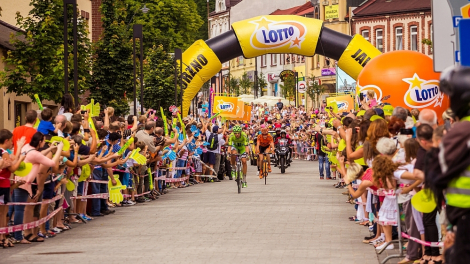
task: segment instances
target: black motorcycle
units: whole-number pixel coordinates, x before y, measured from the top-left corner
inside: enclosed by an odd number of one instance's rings
[[[287,139],[279,139],[278,143],[276,146],[276,150],[275,150],[278,163],[278,167],[281,169],[281,173],[285,173],[285,170],[288,165],[289,161],[289,156],[290,150]]]

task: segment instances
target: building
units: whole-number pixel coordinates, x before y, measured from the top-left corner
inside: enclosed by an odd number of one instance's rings
[[[8,50],[12,50],[14,48],[10,42],[10,34],[18,32],[22,30],[16,26],[16,14],[17,12],[26,17],[31,9],[30,0],[18,0],[16,1],[2,1],[1,5],[2,11],[2,15],[0,18],[0,71],[3,71],[6,65],[2,58],[7,56]],[[0,100],[3,103],[0,107],[0,128],[10,129],[10,130],[25,123],[24,119],[26,111],[33,109],[34,110],[38,110],[38,105],[32,102],[31,98],[27,96],[18,96],[13,93],[6,93],[6,87],[1,87]],[[90,18],[92,1],[86,0],[77,0],[78,10],[79,17],[88,21],[89,27],[91,30],[91,23]],[[49,107],[57,114],[59,106],[50,101],[43,101],[42,103],[45,107]],[[90,30],[89,36],[90,38],[92,33]]]
[[[208,18],[209,32],[209,39],[231,30],[230,19],[230,9],[242,1],[243,0],[216,0],[215,6],[215,10],[209,14]],[[223,87],[225,79],[228,78],[229,74],[230,62],[223,62],[221,71],[217,75],[211,79],[211,84],[214,90],[218,93],[225,92],[229,91],[224,91]]]
[[[429,56],[433,55],[431,46],[421,43],[425,39],[431,39],[432,33],[432,25],[431,4],[431,0],[370,0],[365,2],[353,11],[352,24],[352,29],[354,34],[360,34],[374,45],[378,49],[384,52],[399,50],[411,50],[419,52]]]

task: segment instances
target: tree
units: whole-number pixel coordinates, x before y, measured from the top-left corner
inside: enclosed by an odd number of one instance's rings
[[[174,105],[174,67],[173,58],[164,50],[162,44],[157,47],[150,48],[147,54],[147,58],[144,64],[144,80],[145,84],[144,91],[144,105],[148,108],[156,109],[160,113],[160,106],[164,109],[166,114],[170,114],[168,110],[171,105]]]
[[[207,40],[208,38],[208,23],[207,4],[207,0],[195,0],[194,2],[196,3],[197,7],[197,11],[203,22],[202,26],[198,29],[197,39]],[[215,10],[215,0],[209,0],[209,12],[211,12]]]
[[[32,0],[30,4],[31,9],[27,17],[23,17],[18,11],[16,15],[17,26],[23,30],[13,35],[11,41],[14,49],[7,52],[7,56],[3,59],[7,65],[4,71],[0,72],[0,87],[7,86],[7,93],[15,93],[19,95],[27,95],[34,101],[34,94],[38,94],[42,100],[51,100],[57,103],[61,101],[64,93],[64,82],[63,9],[63,0]],[[78,20],[77,28],[78,44],[78,77],[79,93],[89,88],[87,81],[91,70],[91,46],[88,36],[88,29],[86,20]],[[69,57],[69,90],[73,92],[74,86],[73,43],[72,10],[71,6],[68,10],[68,48],[69,54],[65,54]]]
[[[296,82],[295,84],[295,78],[293,75],[289,75],[284,78],[283,84],[280,85],[280,86],[283,96],[291,101],[294,99],[294,94]]]
[[[239,79],[234,77],[230,74],[226,79],[224,83],[224,88],[226,92],[230,94],[234,94],[237,96],[239,96]]]
[[[315,76],[312,75],[306,79],[308,79],[307,91],[306,92],[312,101],[313,105],[313,107],[316,107],[317,100],[319,99],[321,95],[325,92],[325,88],[321,85],[320,86],[316,80],[315,81]]]
[[[252,83],[249,78],[247,72],[245,71],[241,77],[241,79],[239,81],[239,85],[240,89],[245,93],[243,94],[247,94],[248,90],[247,89],[251,87]]]
[[[145,51],[156,46],[163,45],[164,50],[168,52],[173,52],[175,48],[186,49],[196,40],[201,36],[199,30],[204,23],[201,17],[198,13],[198,7],[193,0],[154,0],[144,1],[149,12],[144,13],[140,10],[143,6],[142,0],[125,0],[127,13],[125,21],[128,25],[129,38],[132,38],[132,29],[131,24],[143,24],[143,29],[144,41],[143,45]],[[206,1],[204,1],[204,9],[206,9]],[[205,32],[207,32],[207,23]]]
[[[93,88],[91,98],[103,105],[114,107],[116,115],[124,115],[129,113],[129,108],[128,101],[126,97],[127,94],[133,95],[133,68],[131,54],[132,56],[132,42],[127,35],[125,20],[127,16],[127,11],[122,1],[104,0],[102,2],[101,9],[104,32],[100,40],[98,41],[94,50],[94,58],[93,72],[90,84]],[[140,91],[140,85],[136,88]]]
[[[259,91],[260,96],[263,96],[263,88],[264,90],[267,86],[266,78],[262,72],[261,71],[258,77],[257,86],[256,88],[254,85],[254,89]]]

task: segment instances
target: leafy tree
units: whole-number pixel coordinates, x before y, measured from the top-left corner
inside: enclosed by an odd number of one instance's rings
[[[325,92],[325,88],[321,85],[318,84],[316,80],[315,82],[315,76],[311,75],[311,76],[306,79],[308,79],[307,90],[306,92],[309,97],[312,101],[313,105],[313,107],[316,107],[318,99],[319,99],[321,95]]]
[[[293,75],[289,75],[284,78],[283,84],[280,84],[280,86],[282,93],[284,97],[290,100],[293,100],[294,98],[295,85],[296,85],[295,81],[295,77]]]
[[[148,108],[156,109],[160,113],[160,107],[162,107],[167,115],[170,115],[168,110],[170,106],[175,104],[174,99],[174,67],[173,58],[164,50],[162,44],[157,47],[155,46],[148,51],[146,60],[144,64],[144,80],[145,84],[144,91],[144,105]]]
[[[239,81],[239,86],[241,90],[242,90],[244,94],[247,94],[248,92],[248,88],[250,88],[252,84],[252,83],[249,78],[247,72],[245,71],[241,77]]]
[[[240,91],[239,84],[239,79],[234,77],[230,74],[226,80],[225,79],[224,86],[225,86],[224,88],[226,92],[230,94],[234,94],[237,96],[239,96]]]
[[[153,0],[145,1],[145,5],[148,9],[148,13],[144,13],[140,10],[143,6],[142,0],[125,0],[127,13],[125,19],[129,33],[129,38],[132,38],[132,24],[143,24],[144,50],[146,51],[154,46],[163,45],[164,50],[168,52],[173,52],[174,48],[182,48],[183,50],[189,47],[193,42],[199,38],[199,30],[207,19],[203,21],[198,13],[198,7],[193,0]],[[204,0],[204,9],[206,9],[206,5]]]
[[[201,39],[205,40],[208,39],[208,26],[207,5],[207,0],[194,0],[197,6],[197,11],[203,22],[202,26],[198,29],[197,39]],[[215,10],[215,0],[209,0],[209,12],[211,12]]]
[[[125,20],[127,16],[127,11],[123,1],[102,0],[101,10],[104,33],[94,49],[94,58],[93,72],[90,84],[93,89],[92,91],[91,98],[103,105],[114,107],[116,115],[124,115],[130,112],[126,94],[133,94],[133,68],[131,56],[132,56],[132,40],[129,39],[127,34]],[[136,89],[140,91],[140,84]]]
[[[254,84],[254,90],[260,91],[259,92],[260,96],[263,96],[263,88],[264,90],[267,86],[267,84],[265,76],[261,71],[259,75],[258,74],[257,88]]]
[[[4,71],[0,73],[0,86],[7,86],[7,92],[19,95],[27,95],[34,101],[34,94],[38,94],[42,100],[51,100],[57,103],[61,101],[64,93],[64,82],[63,9],[63,0],[32,0],[30,4],[31,9],[27,17],[23,17],[18,11],[16,15],[17,26],[25,31],[16,32],[11,39],[14,49],[7,52],[7,56],[3,59],[7,65]],[[78,41],[78,86],[80,93],[89,88],[88,80],[91,69],[91,46],[88,37],[88,29],[86,21],[78,19],[77,31]],[[69,92],[74,91],[73,39],[72,17],[73,10],[70,6],[68,10],[68,48],[69,54],[65,54],[69,57]]]

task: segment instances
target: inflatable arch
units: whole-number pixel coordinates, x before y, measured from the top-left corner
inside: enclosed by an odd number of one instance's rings
[[[291,15],[268,16],[268,15],[237,22],[232,25],[233,30],[227,32],[206,41],[198,40],[183,53],[183,71],[181,77],[185,90],[183,96],[182,113],[185,117],[188,113],[191,101],[198,92],[204,83],[222,69],[222,63],[242,55],[246,58],[251,58],[266,54],[296,54],[306,56],[312,56],[317,54],[337,60],[338,66],[356,80],[363,67],[371,60],[382,53],[360,35],[350,36],[334,31],[323,26],[323,22],[319,20]]]

